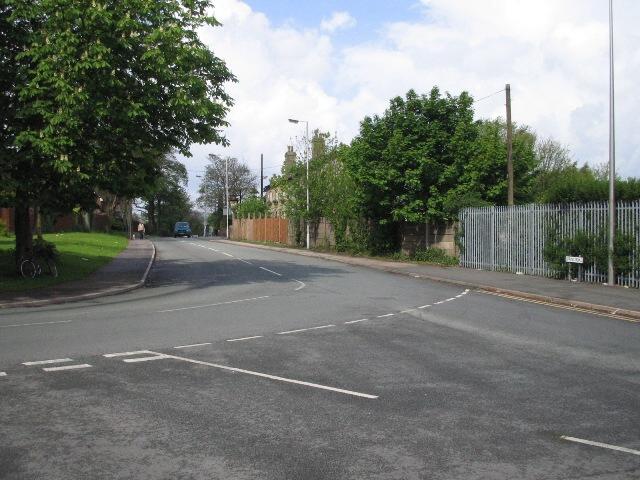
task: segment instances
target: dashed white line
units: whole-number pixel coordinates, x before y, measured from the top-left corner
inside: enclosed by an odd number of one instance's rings
[[[404,314],[413,312],[417,310],[415,307],[414,309],[410,309],[404,310],[398,313],[403,314]],[[420,308],[419,306],[418,308]]]
[[[252,263],[246,260],[239,258],[235,258],[238,260],[244,263],[251,265],[253,265]]]
[[[184,307],[173,309],[163,310],[155,313],[165,313],[186,310],[194,309],[205,308],[216,306],[232,304],[257,300],[269,298],[269,296],[262,296],[260,297],[256,297],[244,299],[222,302],[211,304]]]
[[[564,436],[559,437],[564,440],[593,446],[614,450],[632,454],[640,456],[640,451],[636,450],[604,443],[587,440],[563,435]]]
[[[15,324],[4,325],[0,325],[0,328],[18,327],[29,326],[47,325],[54,324],[58,324],[69,323],[73,321],[71,320],[64,320],[62,321],[40,322],[33,323]]]
[[[343,322],[346,324],[352,324],[366,321],[370,320],[365,318],[366,319],[361,319],[349,321]]]
[[[257,336],[253,336],[238,338],[232,339],[228,339],[225,341],[229,342],[233,342],[242,341],[260,338],[263,338],[263,336],[259,335]]]
[[[177,349],[181,349],[195,347],[209,345],[211,345],[211,342],[204,342],[206,343],[201,343],[185,345],[175,346],[172,348]]]
[[[71,358],[63,358],[59,359],[55,359],[38,361],[25,362],[21,364],[28,366],[43,365],[59,363],[63,363],[73,361]]]
[[[123,362],[128,363],[133,363],[150,361],[162,359],[169,358],[169,356],[164,354],[153,354],[155,355],[145,357],[129,358],[123,360]]]
[[[107,358],[112,358],[116,357],[129,356],[143,354],[148,354],[152,353],[151,351],[147,350],[141,350],[139,351],[134,351],[124,352],[114,353],[104,354],[103,356]]]
[[[226,256],[231,257],[232,257],[234,256],[225,252],[219,252]]]
[[[276,275],[278,276],[282,276],[283,275],[277,272],[273,271],[261,266],[262,267],[258,267],[261,269]]]
[[[426,304],[428,305],[425,305],[417,307],[419,309],[423,309],[433,306],[430,304]]]
[[[377,399],[379,396],[338,388],[332,387],[314,383],[287,378],[263,373],[206,362],[188,358],[168,355],[165,357],[173,359],[200,365],[208,366],[229,371],[246,374],[263,378],[294,384],[325,390],[331,391],[348,395],[370,399]]]
[[[70,370],[82,369],[91,367],[91,365],[87,364],[75,364],[73,365],[68,365],[64,366],[52,367],[43,368],[44,371],[49,372],[61,371]]]
[[[379,315],[375,318],[383,318],[392,316],[396,315],[393,313],[387,313],[389,314]]]
[[[7,376],[6,372],[0,372],[0,377],[5,376]]]
[[[300,284],[301,285],[294,290],[294,291],[298,291],[306,287],[306,285],[305,283],[295,279],[292,279],[296,282]]]
[[[320,326],[301,329],[299,329],[287,331],[277,333],[277,335],[281,335],[295,333],[307,331],[312,330],[322,329],[326,328],[335,327],[335,325],[331,324],[330,325],[326,325]]]

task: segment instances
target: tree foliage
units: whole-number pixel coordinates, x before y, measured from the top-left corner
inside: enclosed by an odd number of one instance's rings
[[[153,233],[167,235],[171,234],[175,222],[184,221],[190,214],[193,206],[185,189],[188,179],[186,167],[178,161],[172,152],[163,156],[160,161],[160,174],[155,180],[152,187],[148,190],[147,194],[142,197],[148,224],[148,232]]]
[[[206,167],[199,189],[198,204],[210,210],[216,210],[225,204],[225,184],[227,176],[226,173],[228,168],[228,179],[229,197],[230,201],[239,202],[249,195],[257,193],[256,185],[257,177],[249,168],[246,164],[233,157],[221,157],[211,153],[208,157],[209,163]]]
[[[242,218],[247,218],[250,216],[261,216],[266,214],[268,210],[268,207],[263,199],[254,195],[248,196],[250,197],[245,197],[236,207],[235,213],[237,217]]]
[[[0,80],[2,111],[0,139],[0,170],[8,178],[2,193],[5,203],[19,205],[47,205],[62,209],[89,202],[96,187],[130,198],[143,194],[152,185],[161,168],[157,160],[166,150],[175,149],[186,155],[192,143],[225,143],[218,129],[226,124],[224,118],[232,100],[224,91],[224,83],[235,79],[223,63],[198,39],[197,29],[204,25],[217,25],[216,20],[207,13],[209,0],[100,0],[88,3],[82,0],[5,0],[0,8],[2,55],[2,76]],[[28,235],[17,235],[17,240],[31,241]]]

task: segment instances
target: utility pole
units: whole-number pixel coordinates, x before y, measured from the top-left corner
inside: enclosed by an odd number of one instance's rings
[[[260,186],[261,184],[260,196],[261,200],[263,197],[264,187],[263,183],[264,178],[263,171],[263,154],[261,154],[261,160],[260,179]]]
[[[616,216],[615,189],[615,133],[614,88],[614,58],[613,35],[613,11],[612,0],[609,0],[609,24],[610,70],[609,128],[609,224],[608,259],[608,278],[607,282],[609,286],[615,285],[615,272],[613,259],[615,240]]]
[[[226,238],[228,241],[229,237],[229,201],[228,178],[228,157],[225,157],[225,183],[226,205]]]
[[[511,108],[511,103],[510,84],[506,84],[505,88],[506,96],[506,110],[507,132],[507,156],[508,190],[508,205],[510,206],[514,205],[514,179],[512,153],[512,131]]]

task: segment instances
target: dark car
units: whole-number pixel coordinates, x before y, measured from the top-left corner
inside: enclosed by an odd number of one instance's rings
[[[174,238],[180,236],[185,236],[190,238],[192,234],[191,228],[188,222],[177,222],[175,223],[173,235],[174,233]]]

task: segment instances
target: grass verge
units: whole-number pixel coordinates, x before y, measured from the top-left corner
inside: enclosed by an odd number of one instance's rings
[[[126,236],[114,234],[70,232],[71,233],[44,234],[44,239],[55,244],[60,255],[57,261],[59,276],[55,278],[44,274],[34,279],[24,279],[16,275],[14,265],[13,250],[15,246],[15,237],[0,237],[0,292],[17,292],[46,287],[74,280],[82,279],[109,262],[117,255],[126,248],[128,241]]]

